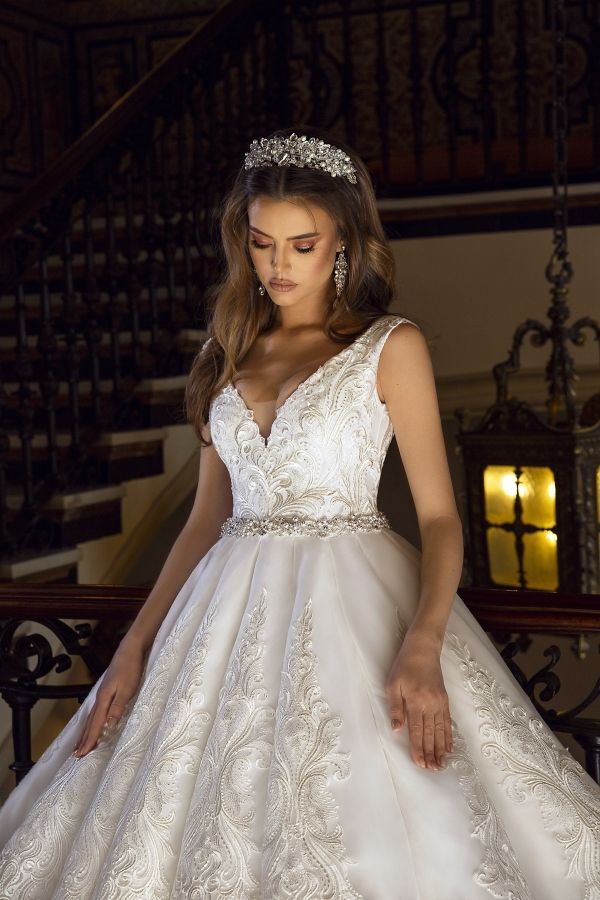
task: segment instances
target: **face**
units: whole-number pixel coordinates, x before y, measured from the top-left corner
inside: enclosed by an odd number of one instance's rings
[[[336,297],[333,275],[336,253],[342,246],[335,223],[326,211],[315,204],[302,200],[275,200],[265,197],[258,197],[249,204],[248,211],[249,232],[248,237],[250,255],[259,280],[264,286],[271,300],[279,306],[288,307],[299,305],[313,307],[316,315],[320,307],[325,307]]]

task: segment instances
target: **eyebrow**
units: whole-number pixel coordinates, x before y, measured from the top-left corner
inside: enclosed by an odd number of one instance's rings
[[[286,238],[286,240],[294,240],[316,236],[320,236],[320,232],[311,232]],[[266,237],[273,237],[257,228],[249,224],[249,229]]]

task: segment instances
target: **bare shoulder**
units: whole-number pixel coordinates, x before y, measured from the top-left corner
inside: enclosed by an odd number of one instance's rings
[[[379,359],[378,368],[378,383],[383,394],[393,389],[395,385],[412,383],[421,376],[429,379],[431,372],[431,359],[427,342],[423,332],[413,323],[407,320],[401,320],[389,331],[384,342]]]

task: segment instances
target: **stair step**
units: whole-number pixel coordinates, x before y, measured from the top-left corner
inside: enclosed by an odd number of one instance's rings
[[[171,294],[176,301],[183,302],[186,296],[186,288],[181,285],[175,285],[171,291],[164,284],[155,288],[155,296],[159,309],[167,308],[168,299]],[[22,299],[25,315],[28,323],[39,319],[41,303],[38,278],[37,290],[33,292],[24,294]],[[64,284],[56,290],[50,289],[48,299],[50,314],[53,319],[59,319],[63,316],[64,300]],[[0,321],[12,321],[14,326],[15,300],[14,294],[4,294],[0,295]],[[150,304],[149,291],[148,287],[142,284],[136,298],[136,308],[141,316],[149,311]],[[87,305],[78,294],[73,303],[75,312],[83,314],[87,312]],[[99,296],[101,310],[109,309],[110,298],[106,290],[102,289]],[[127,289],[120,289],[117,296],[124,306],[127,299]]]
[[[134,389],[136,393],[145,394],[151,393],[158,394],[163,392],[167,393],[184,389],[188,378],[186,374],[180,375],[141,379],[136,385]],[[79,395],[83,396],[91,393],[92,384],[90,380],[78,379],[77,386]],[[107,379],[100,379],[99,384],[101,393],[109,394],[112,389],[112,381]],[[68,396],[69,387],[66,381],[60,381],[57,386],[57,396]],[[10,394],[17,391],[19,387],[18,382],[10,381],[3,382],[6,392]],[[33,394],[40,395],[39,383],[31,382],[30,389]]]
[[[200,345],[188,346],[175,343],[169,354],[164,356],[162,364],[162,372],[153,372],[157,366],[157,362],[147,346],[141,345],[138,349],[138,358],[142,377],[169,377],[189,372],[194,357]],[[121,344],[120,349],[120,377],[123,382],[137,382],[139,376],[136,372],[131,344]],[[100,379],[109,380],[114,370],[111,348],[107,345],[100,347],[96,357],[98,366],[98,375]],[[46,381],[48,364],[36,351],[31,351],[29,358],[31,373],[29,384]],[[83,380],[90,379],[92,370],[92,360],[88,352],[81,352],[77,377]],[[65,354],[61,351],[52,361],[55,379],[65,381]],[[14,370],[17,364],[17,353],[13,350],[3,350],[2,357],[4,371]],[[9,407],[15,403],[14,399],[9,401]]]
[[[87,449],[94,450],[106,447],[129,447],[164,441],[167,436],[167,430],[162,428],[137,430],[105,432]],[[32,449],[46,449],[48,445],[48,437],[46,432],[38,432],[33,434],[31,441]],[[68,447],[71,443],[71,435],[67,432],[58,432],[56,436],[56,444],[61,447]],[[20,447],[21,442],[19,436],[12,433],[8,435],[10,449]]]
[[[118,484],[71,491],[54,494],[43,506],[44,517],[50,529],[48,549],[59,549],[118,533],[122,530],[121,501],[127,490],[123,484]],[[7,508],[10,516],[10,511],[17,512],[20,504],[19,492],[9,489],[7,493]]]
[[[0,351],[7,353],[16,348],[16,337],[1,335],[0,340]],[[125,347],[130,346],[133,338],[131,330],[121,330],[117,336],[119,345]],[[37,335],[28,335],[25,344],[30,351],[29,356],[34,357],[38,355],[37,347],[38,339]],[[97,345],[100,350],[112,347],[111,335],[105,331]],[[176,346],[189,343],[188,330],[180,329],[177,334],[175,340]],[[139,331],[139,339],[141,344],[149,346],[151,339],[151,333],[148,329]],[[87,348],[87,341],[83,335],[78,334],[74,343],[79,350]],[[55,338],[59,340],[65,336],[59,332],[55,332]],[[195,334],[202,333],[194,331]]]
[[[125,487],[121,484],[96,487],[75,490],[69,490],[62,493],[55,493],[43,506],[43,510],[68,511],[76,510],[122,498],[125,494]],[[13,510],[18,499],[18,492],[10,489],[7,493],[7,507]]]
[[[64,262],[57,255],[52,263],[48,263],[46,269],[46,281],[47,285],[59,284],[57,290],[64,289],[65,269]],[[81,290],[85,279],[88,275],[87,264],[84,256],[78,254],[71,262],[71,276],[75,290]],[[182,250],[173,254],[171,259],[173,276],[179,281],[185,283],[188,274],[186,261]],[[21,276],[20,281],[25,291],[30,291],[34,293],[39,290],[41,284],[39,268],[33,267]],[[147,276],[140,268],[149,264],[148,253],[144,250],[134,262],[135,272],[139,283],[142,285]],[[129,264],[126,259],[117,257],[112,275],[127,283]],[[189,247],[188,251],[190,260],[195,263],[205,255],[196,247]],[[105,276],[104,268],[105,263],[104,258],[93,270],[96,277],[100,284]],[[162,270],[165,265],[164,257],[157,251],[151,262],[160,265]]]
[[[81,477],[89,479],[91,472],[97,484],[110,486],[119,482],[139,479],[161,474],[164,470],[164,443],[168,435],[166,428],[142,429],[130,431],[105,432],[86,450]],[[22,483],[23,467],[20,437],[13,433],[8,435],[9,449],[5,462],[7,480],[11,487],[14,505],[16,497],[23,497],[19,487]],[[47,471],[48,442],[47,433],[38,432],[33,435],[31,445],[31,462],[34,478],[44,476]],[[68,432],[58,432],[56,437],[58,469],[68,470],[71,460],[70,455],[71,437]]]
[[[77,583],[77,571],[78,563],[83,554],[81,549],[77,547],[67,547],[54,551],[32,555],[26,555],[7,561],[0,561],[0,580],[6,582],[51,583]]]

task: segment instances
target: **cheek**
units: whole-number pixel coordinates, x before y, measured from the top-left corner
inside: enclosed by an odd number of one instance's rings
[[[305,273],[309,273],[316,278],[323,278],[329,276],[333,268],[334,260],[332,255],[326,251],[315,251],[306,255],[301,258],[300,265]]]
[[[322,281],[329,279],[331,277],[335,260],[335,253],[323,253],[318,264],[318,271]]]
[[[248,247],[250,258],[252,264],[256,269],[260,268],[262,257],[264,257],[264,250],[261,258],[261,252],[251,247]]]

